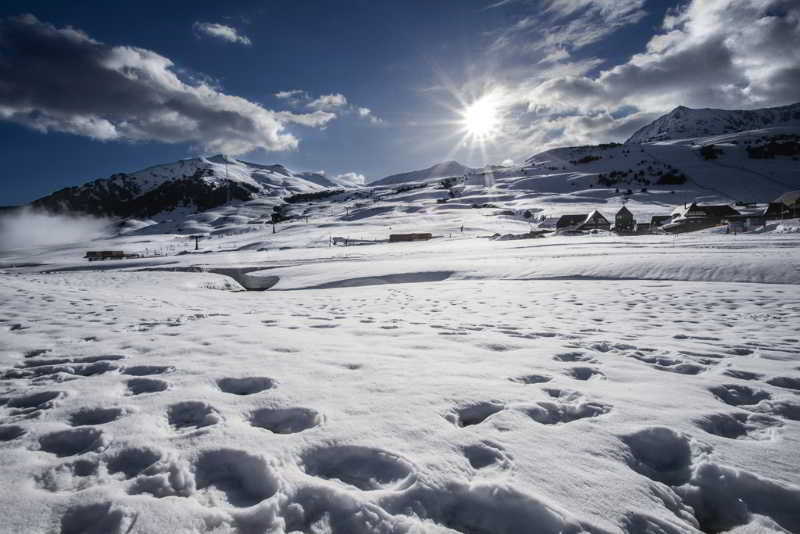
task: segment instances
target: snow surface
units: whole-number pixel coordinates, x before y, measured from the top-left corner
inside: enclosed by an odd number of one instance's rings
[[[129,221],[115,237],[0,251],[0,533],[172,533],[587,533],[666,534],[703,532],[762,533],[800,532],[800,220],[770,221],[756,232],[735,235],[716,228],[679,236],[591,234],[524,239],[531,229],[551,229],[559,214],[599,211],[609,218],[624,204],[640,222],[698,198],[709,202],[744,197],[763,202],[800,187],[792,160],[746,161],[728,135],[713,140],[726,151],[718,162],[704,161],[695,154],[703,139],[603,148],[602,159],[573,164],[598,147],[553,150],[533,157],[525,166],[470,173],[451,193],[435,181],[417,188],[369,187],[290,206],[295,219],[275,226],[265,223],[282,197],[269,195],[200,212],[181,208],[148,221]],[[623,195],[597,184],[597,174],[628,167],[645,157],[666,161],[693,177],[690,183]],[[121,250],[146,256],[126,261],[85,262],[86,250]],[[389,233],[430,232],[435,237],[427,242],[388,243]],[[263,171],[282,181],[275,166]],[[203,235],[196,252],[191,235]]]
[[[800,482],[797,469],[800,446],[799,252],[797,234],[770,232],[735,236],[709,231],[679,237],[594,235],[497,242],[477,237],[481,229],[425,243],[226,251],[90,264],[73,261],[81,245],[28,252],[29,266],[3,265],[0,320],[0,418],[2,532],[120,533],[389,532],[591,532],[596,533],[799,532]],[[279,280],[268,292],[246,292],[227,275],[167,270],[240,268]],[[218,238],[233,249],[253,233]],[[286,230],[274,235],[297,244],[300,233]],[[175,241],[171,235],[150,235],[150,245]]]

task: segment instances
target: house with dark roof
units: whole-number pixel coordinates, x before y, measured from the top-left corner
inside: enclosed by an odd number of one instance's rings
[[[624,206],[615,214],[615,221],[613,229],[617,234],[627,234],[634,233],[636,222],[631,211]]]
[[[792,205],[788,205],[782,202],[775,201],[777,202],[770,202],[762,214],[766,219],[775,220],[790,219],[800,217],[800,203],[796,203]]]
[[[556,223],[556,230],[577,229],[577,226],[584,222],[588,216],[585,214],[570,214],[568,215],[562,215]]]
[[[672,216],[672,222],[662,225],[662,230],[671,233],[681,233],[695,231],[720,225],[734,219],[741,217],[740,213],[729,205],[699,205],[694,202],[687,206],[676,208]]]
[[[657,229],[668,222],[672,219],[672,215],[656,215],[652,217],[650,222],[651,230],[652,231]]]
[[[579,228],[581,230],[610,230],[611,226],[609,221],[598,211],[594,209],[586,218]]]
[[[579,214],[563,215],[557,220],[556,227],[556,231],[580,231],[603,230],[610,230],[611,225],[607,219],[596,210],[588,214]]]

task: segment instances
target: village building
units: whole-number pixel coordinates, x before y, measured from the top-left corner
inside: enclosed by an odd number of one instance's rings
[[[681,233],[700,230],[717,226],[727,222],[730,219],[740,217],[741,213],[728,205],[699,205],[693,202],[690,205],[676,208],[673,212],[672,217],[672,222],[663,225],[662,229],[667,232],[672,233]]]
[[[780,220],[800,217],[800,190],[783,194],[774,201],[769,203],[763,214],[767,219],[774,220]]]
[[[429,240],[433,237],[431,233],[411,233],[409,234],[390,234],[389,239],[390,242],[396,242],[419,241]]]
[[[635,233],[639,235],[643,234],[647,234],[651,233],[651,223],[636,223],[635,228]]]
[[[595,210],[589,214],[584,222],[580,227],[581,230],[610,230],[611,224],[599,211]]]
[[[667,223],[672,219],[672,215],[656,215],[651,218],[650,227],[651,231],[655,231],[663,225]]]
[[[563,215],[557,220],[556,227],[556,231],[579,231],[602,230],[610,230],[610,222],[601,214],[596,209],[588,214],[579,214]]]
[[[584,222],[588,216],[585,214],[570,214],[568,215],[563,215],[557,220],[556,225],[556,230],[559,231],[560,230],[577,229],[577,226]]]
[[[615,214],[614,231],[619,234],[627,234],[634,233],[636,224],[634,217],[631,211],[624,206]]]

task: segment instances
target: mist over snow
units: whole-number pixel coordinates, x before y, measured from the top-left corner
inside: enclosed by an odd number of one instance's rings
[[[110,236],[110,219],[87,216],[53,214],[28,208],[24,209],[9,215],[0,216],[0,250],[9,250],[51,246],[90,240]]]

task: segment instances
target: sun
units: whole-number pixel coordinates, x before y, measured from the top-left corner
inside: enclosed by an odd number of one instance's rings
[[[461,123],[465,132],[474,139],[481,140],[487,140],[491,139],[497,135],[500,122],[500,117],[497,103],[494,100],[490,94],[476,100],[467,106],[460,112],[461,118]]]

